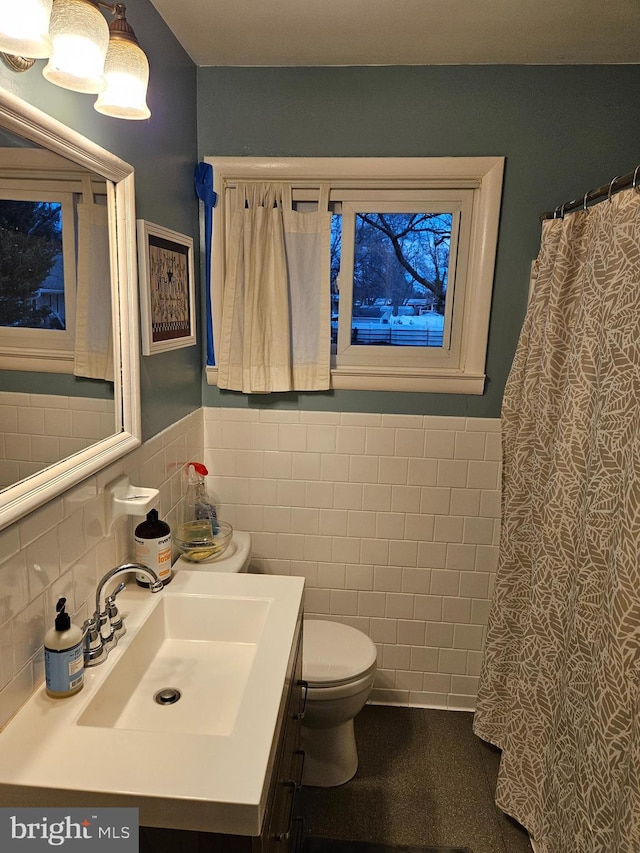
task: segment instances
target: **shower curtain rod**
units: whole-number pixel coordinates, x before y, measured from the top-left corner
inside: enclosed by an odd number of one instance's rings
[[[613,194],[631,187],[640,191],[640,164],[634,170],[626,174],[614,177],[612,181],[586,193],[582,198],[577,198],[558,206],[555,210],[542,213],[540,217],[540,222],[549,219],[562,218],[566,212],[581,207],[586,210],[588,204],[610,199]]]

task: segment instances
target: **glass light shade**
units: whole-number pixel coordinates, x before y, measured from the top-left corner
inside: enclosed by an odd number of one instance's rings
[[[146,56],[140,47],[132,41],[112,37],[105,62],[104,72],[107,84],[106,90],[99,95],[94,106],[97,111],[106,115],[123,119],[140,120],[149,118],[151,113],[146,103],[146,97],[149,75],[149,64]]]
[[[52,44],[49,35],[49,23],[51,15],[52,0],[0,0],[0,51],[13,55],[36,59],[50,57],[52,50]]]
[[[96,94],[105,90],[106,84],[103,72],[106,54],[109,42],[109,29],[106,20],[99,10],[88,0],[55,0],[51,17],[50,32],[53,44],[53,52],[49,61],[43,70],[43,75],[48,81],[64,88],[79,92]]]

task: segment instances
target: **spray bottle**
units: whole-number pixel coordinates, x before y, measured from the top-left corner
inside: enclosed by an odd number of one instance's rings
[[[208,473],[207,469],[202,463],[191,462],[186,465],[187,478],[185,495],[182,507],[181,522],[179,529],[179,537],[183,545],[183,552],[188,558],[200,560],[215,553],[214,538],[218,531],[217,509],[205,486],[205,477]]]
[[[187,466],[187,485],[184,508],[184,521],[204,521],[210,524],[212,536],[218,532],[217,509],[213,500],[207,492],[205,482],[208,470],[202,463],[190,462]]]

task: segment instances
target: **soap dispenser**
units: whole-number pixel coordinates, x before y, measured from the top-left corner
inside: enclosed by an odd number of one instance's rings
[[[147,515],[145,520],[136,527],[134,534],[136,562],[154,570],[159,579],[166,585],[172,578],[171,559],[171,530],[167,523],[159,519],[157,509],[151,509]],[[136,573],[135,578],[137,583],[145,588],[150,586],[147,576],[141,573]]]
[[[46,685],[46,693],[53,698],[60,698],[73,695],[81,690],[84,684],[84,663],[82,630],[77,626],[72,624],[70,618],[65,609],[66,599],[61,597],[56,604],[57,614],[54,627],[46,633],[44,641],[44,650]]]

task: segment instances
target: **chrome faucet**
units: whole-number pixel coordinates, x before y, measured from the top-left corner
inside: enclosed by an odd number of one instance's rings
[[[82,626],[83,636],[84,660],[85,667],[98,665],[105,660],[111,648],[115,647],[120,637],[124,635],[126,629],[115,602],[117,595],[126,587],[124,582],[119,583],[106,598],[103,603],[104,587],[114,578],[134,572],[146,576],[150,583],[150,590],[153,594],[162,590],[163,584],[154,571],[143,564],[131,562],[118,566],[106,573],[97,586],[95,611],[92,617],[86,620]]]

